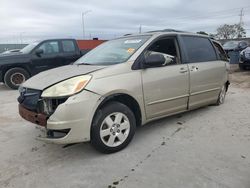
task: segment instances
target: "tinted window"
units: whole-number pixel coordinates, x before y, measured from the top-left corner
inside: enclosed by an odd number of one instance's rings
[[[216,49],[217,53],[219,56],[221,60],[228,61],[227,55],[226,54],[222,47],[220,46],[221,45],[216,42],[213,42],[214,45]]]
[[[49,42],[45,42],[37,49],[41,49],[45,52],[42,54],[48,54],[59,53],[59,46],[57,41],[47,41]]]
[[[190,63],[198,62],[202,62],[213,61],[217,60],[216,54],[214,49],[209,39],[200,37],[193,37],[185,36],[183,37],[184,45],[185,47],[187,52],[188,58]]]
[[[68,40],[66,41],[62,41],[62,47],[64,52],[75,52],[76,51],[75,46],[73,41]]]

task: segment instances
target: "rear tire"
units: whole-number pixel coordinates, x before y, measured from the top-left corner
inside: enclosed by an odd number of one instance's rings
[[[91,144],[99,151],[103,153],[113,153],[121,150],[127,146],[130,142],[135,134],[136,126],[136,122],[135,117],[132,111],[125,105],[121,103],[117,102],[110,102],[98,110],[93,120],[91,131]]]
[[[21,68],[11,68],[13,69],[9,69],[5,74],[4,77],[4,81],[5,85],[12,89],[18,89],[19,85],[23,83],[25,81],[31,76],[29,74],[25,69]]]
[[[243,64],[239,64],[239,69],[242,70],[246,70],[246,68]]]
[[[218,97],[216,105],[220,105],[224,103],[226,95],[227,89],[226,84],[224,84],[221,89],[220,93]]]

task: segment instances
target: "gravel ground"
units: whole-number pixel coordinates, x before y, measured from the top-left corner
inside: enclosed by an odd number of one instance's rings
[[[78,188],[117,187],[132,188],[139,187],[150,188],[154,187],[189,188],[198,188],[202,187],[213,188],[223,187],[228,188],[250,188],[250,182],[250,87],[250,72],[243,72],[232,71],[231,77],[233,82],[229,90],[225,104],[218,106],[210,106],[175,116],[156,121],[138,129],[132,143],[122,151],[108,156],[97,152],[87,143],[78,144],[67,147],[59,145],[46,144],[34,139],[40,132],[34,125],[21,119],[17,112],[17,91],[10,90],[0,84],[0,183],[0,187],[16,187],[45,188],[49,187],[62,188],[67,187]]]
[[[237,66],[236,64],[236,66],[232,66],[231,71],[232,69],[232,73],[230,75],[230,79],[232,83],[233,84],[237,87],[246,88],[250,88],[250,70],[246,71],[240,71]]]

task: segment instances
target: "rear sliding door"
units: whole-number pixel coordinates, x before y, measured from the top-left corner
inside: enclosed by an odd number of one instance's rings
[[[226,65],[225,61],[221,61],[218,57],[210,39],[205,37],[182,36],[182,38],[188,60],[188,65],[190,73],[190,90],[189,105],[189,109],[193,109],[204,105],[213,103],[217,100],[221,87],[222,87],[226,69],[225,67]]]

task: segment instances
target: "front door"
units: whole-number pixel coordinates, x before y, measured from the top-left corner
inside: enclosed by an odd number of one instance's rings
[[[34,51],[33,57],[31,61],[33,69],[33,71],[35,74],[43,71],[61,66],[60,51],[59,45],[58,41],[48,41],[44,42],[35,50]],[[42,49],[43,51],[44,52],[39,55],[35,54],[35,52],[37,49]]]
[[[146,113],[147,119],[151,119],[187,110],[188,97],[189,91],[189,75],[188,68],[187,64],[181,64],[180,56],[177,41],[175,37],[167,38],[160,39],[151,45],[145,53],[145,56],[150,53],[160,53],[164,55],[171,56],[176,60],[173,63],[164,65],[165,66],[144,69],[141,71],[142,77],[143,88]]]

